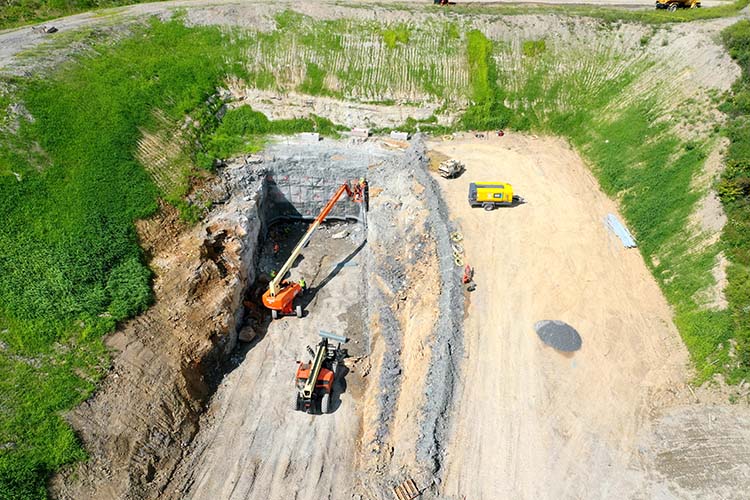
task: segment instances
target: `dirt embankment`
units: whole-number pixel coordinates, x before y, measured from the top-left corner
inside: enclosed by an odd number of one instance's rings
[[[52,493],[58,498],[157,498],[167,483],[186,446],[197,432],[199,416],[212,391],[221,363],[235,347],[242,295],[247,283],[255,279],[252,263],[260,224],[256,209],[262,197],[260,179],[248,166],[223,170],[222,176],[206,188],[206,196],[222,207],[196,228],[188,230],[182,228],[173,211],[165,208],[155,219],[138,223],[139,234],[155,275],[154,285],[155,303],[146,313],[126,323],[107,339],[107,345],[116,352],[111,370],[94,396],[71,413],[68,418],[84,443],[92,459],[62,472],[53,480]]]

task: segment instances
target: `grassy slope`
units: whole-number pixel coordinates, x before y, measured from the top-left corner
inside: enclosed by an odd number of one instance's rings
[[[231,49],[217,29],[186,29],[178,23],[157,24],[115,47],[101,47],[96,57],[85,57],[75,64],[70,64],[49,78],[15,82],[19,96],[35,119],[33,123],[21,119],[19,134],[0,133],[0,218],[0,341],[0,490],[2,498],[37,498],[44,495],[44,477],[61,464],[81,458],[84,453],[58,414],[87,397],[108,362],[101,343],[101,334],[112,329],[116,321],[143,310],[150,301],[150,272],[144,264],[132,221],[155,211],[157,192],[146,173],[134,158],[134,146],[142,127],[152,127],[154,106],[177,118],[203,102],[228,70],[224,61]]]
[[[357,22],[349,20],[317,21],[290,10],[275,16],[279,30],[267,33],[256,33],[248,41],[247,84],[261,89],[296,90],[311,94],[391,104],[398,102],[421,102],[425,99],[453,102],[464,100],[467,75],[462,63],[463,45],[458,28],[451,23],[430,22],[420,26],[407,26],[403,24],[382,25],[376,22]],[[454,64],[445,64],[448,59]]]
[[[737,334],[739,360],[746,366],[750,365],[750,21],[744,20],[724,30],[723,40],[730,53],[742,68],[742,78],[734,84],[732,95],[724,106],[724,111],[729,115],[728,134],[731,141],[726,160],[727,167],[719,186],[719,191],[728,216],[728,221],[723,237],[731,263],[728,272],[729,283],[727,293],[734,327]]]

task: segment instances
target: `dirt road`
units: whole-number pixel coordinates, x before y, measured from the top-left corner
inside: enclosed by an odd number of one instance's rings
[[[164,2],[144,3],[109,9],[103,9],[47,21],[43,24],[57,27],[63,33],[87,27],[116,27],[129,17],[157,16],[168,17],[176,9],[185,9],[189,14],[197,12],[196,23],[240,25],[257,28],[260,23],[258,10],[271,16],[275,10],[283,10],[285,2],[274,2],[271,6],[260,0],[251,1],[203,0],[173,0]],[[33,31],[28,26],[4,30],[0,30],[0,70],[6,70],[11,66],[16,55],[47,41],[54,40],[56,36]],[[543,4],[594,5],[633,8],[654,8],[652,0],[495,0],[476,0],[469,2],[460,2],[451,8],[460,12],[461,7],[479,4]],[[336,6],[346,6],[346,2],[312,2],[308,6],[320,14],[328,12],[335,17]],[[701,4],[705,7],[721,6],[730,0],[703,0]],[[372,13],[365,9],[355,9],[354,13],[360,10],[363,17],[371,17]],[[381,0],[376,4],[403,3],[399,0]],[[288,8],[299,7],[300,2],[288,2]],[[418,0],[411,3],[433,4],[431,0]],[[248,4],[256,4],[258,9],[253,6],[248,9]],[[359,6],[364,2],[350,2]],[[238,15],[238,9],[242,9],[242,15]],[[379,8],[373,4],[373,10]]]
[[[310,285],[306,318],[287,317],[271,322],[266,334],[252,344],[237,368],[224,378],[201,425],[202,431],[172,482],[169,493],[173,498],[206,499],[285,499],[350,498],[361,415],[356,410],[353,395],[362,383],[354,371],[344,377],[346,390],[333,400],[334,413],[327,415],[311,415],[294,411],[292,404],[296,396],[293,381],[297,360],[308,361],[305,345],[316,346],[319,329],[351,337],[362,331],[362,317],[350,313],[360,300],[362,280],[357,247],[350,239],[332,240],[322,234],[316,234],[301,263],[293,269],[293,280],[303,275]],[[353,257],[344,266],[336,267],[349,256]],[[325,287],[316,290],[326,280]]]
[[[473,499],[498,499],[630,498],[635,492],[645,492],[642,476],[630,470],[637,434],[648,422],[650,412],[670,400],[668,390],[686,381],[687,354],[671,321],[670,309],[637,250],[626,250],[605,228],[603,218],[617,207],[603,195],[577,155],[563,141],[508,135],[486,140],[471,139],[434,144],[435,150],[466,162],[467,171],[458,181],[439,180],[450,210],[464,232],[467,261],[475,266],[477,289],[472,295],[465,324],[465,353],[462,391],[454,418],[454,434],[447,452],[446,493]],[[470,208],[466,200],[468,181],[508,181],[529,203],[491,212]],[[533,329],[534,322],[546,319],[564,320],[578,329],[584,342],[580,351],[566,356],[540,343]]]

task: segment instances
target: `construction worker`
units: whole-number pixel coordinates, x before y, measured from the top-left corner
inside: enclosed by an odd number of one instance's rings
[[[306,282],[304,279],[304,277],[300,277],[298,284],[300,285],[302,293],[303,293],[306,291],[307,285],[306,287]]]
[[[361,198],[365,208],[365,212],[369,210],[369,200],[368,185],[366,179],[362,176],[359,181],[359,189],[361,194]]]
[[[270,275],[271,279],[274,279],[276,277],[277,273],[277,272],[274,268],[272,271],[271,269]]]
[[[273,251],[274,255],[278,254],[280,250],[280,246],[279,246],[278,242],[274,242],[273,245]]]

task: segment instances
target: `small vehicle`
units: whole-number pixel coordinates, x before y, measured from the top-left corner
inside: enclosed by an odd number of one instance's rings
[[[455,178],[461,175],[465,170],[464,164],[454,159],[451,159],[441,162],[438,168],[439,174],[444,178]]]
[[[522,197],[513,194],[513,189],[511,185],[506,183],[483,182],[469,183],[468,201],[471,207],[483,207],[485,210],[490,211],[502,206],[514,206],[526,202]]]
[[[311,414],[316,413],[326,414],[332,411],[331,400],[338,366],[347,356],[347,351],[340,346],[349,340],[345,337],[340,336],[324,331],[318,332],[322,338],[315,351],[308,345],[307,350],[312,359],[306,363],[299,362],[295,378],[297,391],[295,398],[294,409],[298,411],[304,411]],[[329,339],[339,342],[336,347],[328,343]]]
[[[656,0],[655,5],[656,9],[665,9],[670,12],[674,12],[679,8],[700,8],[701,4],[700,0]]]
[[[41,25],[39,26],[32,27],[32,31],[41,33],[48,34],[56,33],[59,30],[54,26]]]

